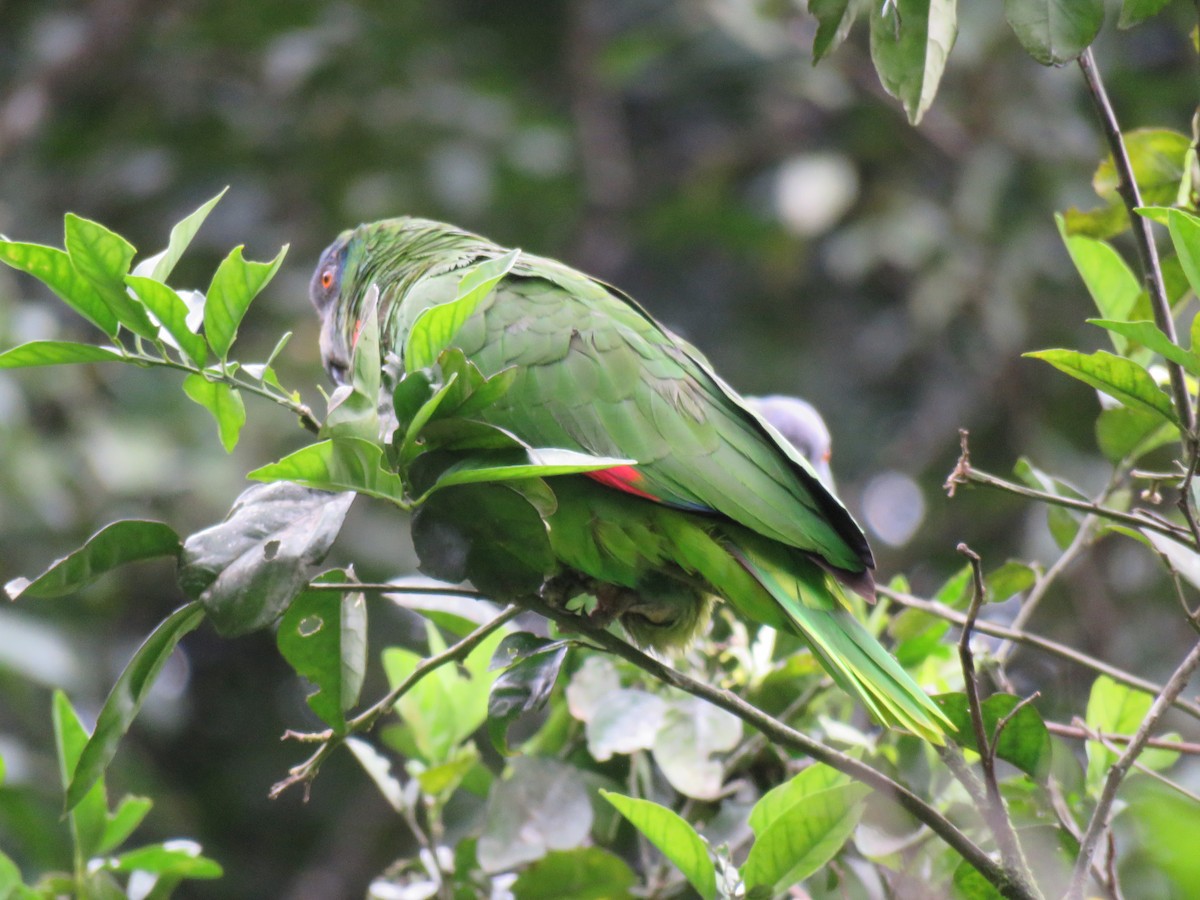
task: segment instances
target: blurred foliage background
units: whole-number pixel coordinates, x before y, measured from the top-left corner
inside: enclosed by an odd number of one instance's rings
[[[1103,334],[1081,323],[1091,307],[1055,232],[1052,211],[1095,204],[1089,181],[1103,147],[1076,68],[1043,69],[1019,50],[997,3],[963,3],[959,38],[935,106],[916,129],[878,86],[861,32],[815,69],[809,51],[815,24],[800,7],[770,0],[611,0],[403,3],[0,0],[0,234],[57,245],[64,210],[100,220],[154,253],[175,220],[230,184],[178,274],[198,288],[231,245],[260,260],[291,244],[285,266],[242,329],[243,358],[265,357],[281,330],[296,332],[278,367],[284,382],[320,406],[321,369],[305,286],[319,250],[346,226],[407,212],[453,221],[503,242],[559,258],[626,288],[662,320],[701,347],[741,392],[802,394],[822,408],[833,431],[839,490],[873,537],[883,576],[905,571],[918,592],[931,590],[960,565],[954,545],[965,539],[993,566],[1008,556],[1053,558],[1043,510],[977,491],[947,501],[939,486],[958,454],[956,427],[970,428],[976,464],[1005,472],[1021,453],[1095,491],[1108,473],[1090,432],[1096,395],[1018,354],[1050,345],[1099,347]],[[407,831],[346,757],[332,761],[306,806],[297,793],[271,803],[265,793],[298,755],[277,736],[307,719],[302,688],[263,633],[230,643],[205,630],[185,641],[109,775],[117,789],[152,792],[157,808],[142,833],[150,839],[188,833],[227,868],[222,881],[189,886],[189,896],[312,898],[361,895],[367,881],[406,849]],[[260,407],[232,458],[220,453],[206,412],[126,367],[72,367],[0,375],[0,579],[32,574],[117,516],[160,517],[185,534],[222,518],[252,468],[302,444],[305,435],[277,409]],[[0,747],[8,766],[0,844],[36,869],[62,865],[47,686],[64,685],[85,714],[94,712],[137,641],[181,599],[168,570],[142,565],[68,600],[0,608]],[[1109,542],[1074,567],[1039,614],[1037,629],[1149,677],[1162,677],[1187,640],[1151,558],[1130,542]],[[1108,29],[1095,49],[1124,127],[1157,126],[1188,132],[1197,82],[1185,4],[1130,33]],[[402,518],[360,501],[334,553],[369,579],[411,572],[413,561]],[[0,346],[87,332],[31,282],[0,269]],[[1077,710],[1091,677],[1026,651],[1019,661],[1031,683],[1061,685],[1049,712]],[[374,640],[402,640],[407,624],[383,606],[374,614]],[[1179,635],[1179,648],[1143,640],[1140,629]]]

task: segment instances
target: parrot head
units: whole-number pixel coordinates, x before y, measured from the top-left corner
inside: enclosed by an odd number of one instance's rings
[[[338,318],[338,309],[349,246],[355,232],[345,231],[323,251],[309,284],[309,297],[321,321],[319,344],[323,364],[331,380],[338,385],[345,383],[349,369],[352,347],[347,346]]]

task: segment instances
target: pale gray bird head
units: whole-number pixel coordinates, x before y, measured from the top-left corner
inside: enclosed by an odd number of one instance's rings
[[[781,395],[746,398],[753,409],[773,426],[807,459],[822,482],[833,492],[834,484],[829,462],[831,455],[831,436],[825,421],[811,404],[799,398]]]

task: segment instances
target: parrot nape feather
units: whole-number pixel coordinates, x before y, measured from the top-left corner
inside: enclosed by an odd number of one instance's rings
[[[863,532],[794,446],[720,378],[700,352],[659,324],[629,296],[556,261],[518,252],[510,267],[449,341],[487,378],[511,367],[516,373],[507,392],[471,416],[507,431],[533,447],[552,447],[636,462],[582,475],[550,478],[558,506],[546,519],[557,569],[546,573],[546,591],[590,592],[638,644],[660,649],[684,646],[707,627],[714,599],[723,597],[748,619],[799,635],[836,683],[861,701],[876,719],[940,743],[948,723],[938,708],[853,616],[845,588],[874,600],[873,558]],[[346,379],[371,286],[380,292],[376,309],[383,352],[403,356],[407,337],[423,311],[456,300],[464,268],[510,254],[510,250],[448,224],[398,217],[348,230],[324,251],[311,284],[311,297],[322,319],[320,342],[324,363],[334,380]]]

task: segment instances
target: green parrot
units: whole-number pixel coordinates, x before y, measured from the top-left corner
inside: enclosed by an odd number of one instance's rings
[[[940,743],[948,723],[937,707],[851,613],[846,588],[874,601],[873,556],[860,528],[799,452],[717,375],[701,353],[665,328],[624,293],[559,262],[520,252],[508,272],[450,340],[486,377],[515,366],[513,385],[499,400],[474,415],[536,447],[553,447],[636,462],[595,472],[551,478],[558,508],[547,520],[550,544],[560,568],[546,573],[547,583],[597,597],[599,615],[616,617],[637,644],[661,650],[684,646],[707,627],[715,597],[728,601],[746,618],[800,636],[837,684],[861,701],[878,721]],[[424,310],[456,299],[463,268],[505,255],[509,250],[451,225],[408,217],[367,224],[344,233],[323,252],[309,289],[321,320],[320,347],[326,369],[338,384],[346,380],[372,285],[376,287],[381,351],[401,355],[409,329]]]

